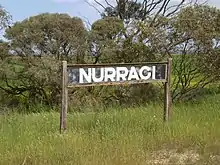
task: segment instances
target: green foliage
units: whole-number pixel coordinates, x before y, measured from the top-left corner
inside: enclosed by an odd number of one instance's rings
[[[9,42],[0,41],[0,125],[1,129],[0,140],[0,164],[121,164],[146,164],[146,161],[151,163],[178,164],[190,163],[195,164],[207,163],[214,164],[220,164],[219,153],[220,133],[217,129],[219,125],[219,95],[215,95],[220,91],[219,80],[220,62],[219,49],[220,27],[219,29],[220,10],[209,6],[200,5],[182,6],[187,1],[182,1],[170,8],[170,0],[154,1],[131,1],[119,0],[114,7],[106,0],[107,7],[104,12],[101,19],[93,23],[90,31],[86,30],[81,19],[64,14],[53,14],[45,13],[25,19],[21,22],[17,22],[11,27],[6,29],[5,37]],[[59,122],[59,114],[55,112],[59,110],[60,98],[60,86],[61,74],[60,61],[66,60],[70,63],[124,63],[154,61],[162,61],[167,57],[173,57],[172,93],[173,101],[179,100],[178,104],[174,104],[172,120],[167,126],[162,123],[162,114],[163,88],[157,84],[147,84],[123,86],[77,88],[69,90],[69,99],[68,132],[63,135],[58,134]],[[4,8],[0,5],[0,31],[10,24],[10,16]],[[201,97],[211,95],[213,96],[200,102]],[[91,113],[70,113],[78,111]],[[180,101],[189,101],[183,105]]]
[[[60,73],[59,62],[52,58],[48,57],[44,57],[40,58],[30,57],[24,60],[20,57],[12,57],[0,62],[1,67],[0,70],[1,85],[0,88],[6,92],[12,99],[12,100],[16,98],[11,96],[20,96],[21,98],[16,101],[24,103],[28,106],[29,104],[36,103],[44,103],[50,105],[57,104],[58,102],[60,90],[60,82],[59,80],[61,76]]]
[[[218,25],[218,21],[220,13],[220,10],[209,6],[195,6],[182,9],[175,19],[172,23],[174,30],[173,34],[176,37],[172,37],[173,41],[178,43],[175,47],[175,51],[180,55],[174,55],[174,64],[173,71],[174,69],[173,90],[173,99],[182,100],[189,100],[196,96],[200,91],[203,88],[209,84],[219,81],[219,71],[220,67],[219,44],[218,46],[220,32]],[[176,42],[175,38],[177,38]]]
[[[0,40],[0,60],[4,60],[7,56],[8,58],[9,46],[8,48],[8,43],[5,42]]]
[[[36,16],[33,16],[21,22],[17,22],[13,27],[6,30],[5,36],[8,40],[12,40],[11,48],[17,55],[22,56],[52,56],[59,60],[66,60],[74,62],[82,62],[83,58],[83,48],[85,41],[86,31],[84,26],[82,20],[76,17],[71,17],[66,14],[59,14],[55,13],[55,14],[44,13]]]
[[[53,13],[55,14],[43,13],[26,19],[21,22],[17,22],[10,28],[6,29],[5,36],[10,42],[0,42],[0,89],[5,97],[1,96],[1,103],[5,105],[11,105],[23,104],[28,107],[34,104],[45,104],[53,107],[60,103],[60,61],[65,60],[72,64],[77,63],[127,63],[153,61],[163,61],[168,57],[173,57],[172,95],[173,101],[182,101],[190,100],[198,95],[208,85],[219,81],[220,58],[219,57],[219,25],[220,13],[218,9],[209,6],[201,5],[185,5],[181,2],[168,11],[168,6],[172,4],[167,0],[147,3],[143,2],[125,1],[117,1],[116,6],[111,6],[108,2],[102,19],[98,20],[92,24],[90,31],[86,30],[81,19],[64,14]],[[109,107],[118,105],[125,106],[138,105],[161,99],[163,88],[156,84],[141,85],[105,87],[94,87],[82,89],[69,89],[70,104],[75,105],[75,109],[83,111],[92,107]]]
[[[122,109],[119,107],[116,109],[109,109],[109,111],[104,113],[76,113],[68,115],[68,130],[65,134],[59,135],[59,114],[53,112],[24,115],[12,114],[0,116],[0,125],[1,129],[0,140],[0,164],[35,164],[39,165],[44,164],[89,164],[87,165],[106,164],[122,165],[145,164],[150,162],[159,163],[157,162],[184,164],[191,162],[193,164],[218,164],[220,151],[219,149],[220,137],[219,124],[219,95],[215,95],[198,103],[194,103],[175,105],[172,120],[165,125],[162,122],[162,114],[163,108],[159,105],[149,105],[145,107]]]
[[[70,16],[66,14],[52,14],[44,13],[39,15],[28,18],[21,22],[17,22],[13,27],[7,29],[5,36],[12,43],[0,43],[0,50],[5,50],[1,52],[0,69],[0,77],[1,81],[0,85],[0,89],[4,91],[12,101],[15,100],[27,106],[40,103],[50,105],[52,106],[58,104],[60,99],[60,81],[61,77],[60,68],[60,60],[66,60],[71,63],[83,63],[85,54],[85,38],[87,34],[82,21],[78,18]]]
[[[111,39],[109,40],[115,39],[120,32],[123,31],[124,28],[122,20],[119,19],[115,17],[109,17],[102,19],[98,20],[92,24],[92,32],[97,36],[99,40],[106,40]]]
[[[97,21],[93,23],[92,28],[90,32],[89,39],[90,48],[95,60],[94,63],[106,63],[117,62],[117,58],[115,57],[118,52],[119,49],[118,40],[120,36],[120,33],[122,33],[124,28],[123,23],[121,20],[114,17],[108,17]]]
[[[7,12],[1,4],[0,5],[0,31],[6,28],[7,28],[7,27],[10,23],[11,19],[11,15]]]
[[[135,84],[137,85],[117,86],[104,86],[96,87],[82,88],[81,90],[77,90],[69,96],[69,110],[72,111],[88,112],[89,111],[103,112],[112,107],[132,107],[149,104],[150,103],[158,101],[162,101],[161,94],[162,96],[162,92],[158,86],[150,84],[143,84],[139,85]]]
[[[118,1],[118,5],[114,7],[113,6],[109,7],[109,6],[105,8],[104,12],[100,15],[105,18],[106,17],[120,17],[122,19],[128,19],[132,18],[139,19],[143,18],[145,13],[142,4],[140,2],[136,2],[132,1],[128,0],[130,1]]]
[[[169,1],[163,0],[165,1],[153,1],[145,3],[147,1],[132,2],[134,1],[117,1],[115,6],[108,4],[103,14],[103,17],[113,16],[119,18],[125,22],[126,26],[123,34],[123,38],[120,42],[121,46],[118,52],[111,57],[115,58],[119,62],[161,61],[168,56],[173,57],[174,64],[173,71],[175,75],[173,78],[173,100],[187,100],[191,99],[195,96],[207,85],[214,82],[219,81],[219,70],[220,66],[219,49],[219,19],[220,14],[219,9],[205,5],[198,5],[192,3],[183,7],[184,1],[182,1],[177,5],[170,8],[167,6],[172,6]],[[173,53],[181,55],[179,60],[172,55]]]

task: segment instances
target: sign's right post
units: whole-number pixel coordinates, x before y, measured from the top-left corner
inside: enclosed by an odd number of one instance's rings
[[[171,78],[171,70],[172,62],[172,58],[168,58],[167,71],[166,69],[167,74],[166,72],[167,77],[166,78],[167,80],[164,85],[164,96],[165,94],[164,99],[164,121],[166,122],[170,119],[171,115],[172,107],[171,108],[172,104],[171,89],[170,90]]]

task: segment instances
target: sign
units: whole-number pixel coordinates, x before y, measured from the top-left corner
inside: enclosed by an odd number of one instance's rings
[[[129,64],[107,65],[72,65],[68,66],[67,73],[68,71],[68,86],[73,86],[77,87],[82,86],[108,85],[121,84],[125,83],[129,84],[153,82],[156,81],[160,81],[165,82],[166,80],[166,72],[167,64],[165,63],[156,64],[150,63],[143,64],[145,63],[141,64]]]
[[[130,64],[99,64],[95,65],[87,64],[69,64],[65,61],[62,62],[62,79],[61,83],[62,89],[61,95],[62,99],[61,103],[60,120],[60,132],[65,131],[67,127],[67,119],[68,97],[68,88],[75,87],[80,87],[102,85],[109,85],[128,84],[147,83],[160,82],[164,82],[164,113],[163,117],[164,121],[168,121],[169,117],[170,117],[171,107],[170,81],[171,77],[171,69],[172,59],[168,58],[167,62],[153,62]]]

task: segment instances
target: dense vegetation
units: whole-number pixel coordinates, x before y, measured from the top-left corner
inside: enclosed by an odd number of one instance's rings
[[[207,164],[214,165],[220,164],[220,133],[219,129],[220,107],[220,73],[220,10],[204,4],[198,4],[197,0],[183,0],[179,1],[165,0],[143,0],[139,1],[127,0],[117,0],[114,4],[109,0],[97,1],[90,5],[98,9],[102,8],[101,18],[92,24],[90,28],[86,28],[81,18],[60,13],[43,13],[12,24],[12,17],[0,4],[0,31],[4,31],[4,40],[0,41],[0,164],[44,165],[57,164],[97,165],[176,164]],[[65,60],[69,63],[76,64],[124,63],[154,61],[163,61],[172,56],[172,78],[171,88],[173,107],[172,119],[167,123],[162,122],[162,111],[163,87],[161,83],[120,86],[100,86],[81,88],[72,88],[69,92],[69,105],[68,112],[68,131],[63,134],[59,134],[59,114],[61,99],[61,61]]]
[[[121,107],[114,109],[110,109],[106,112],[98,113],[76,113],[68,115],[68,132],[64,134],[59,134],[59,113],[55,112],[30,114],[28,115],[23,115],[15,113],[7,116],[0,116],[0,126],[1,130],[0,141],[0,164],[5,165],[55,165],[143,165],[166,165],[170,164],[179,165],[189,164],[196,165],[218,165],[220,161],[220,126],[219,120],[220,114],[220,95],[214,95],[199,102],[190,103],[183,105],[175,105],[172,121],[167,125],[162,124],[162,106],[158,105],[151,105],[144,107],[121,109]]]
[[[208,85],[216,84],[219,79],[219,71],[220,65],[219,52],[220,20],[220,10],[213,7],[184,0],[176,4],[168,0],[153,0],[152,2],[144,1],[139,2],[120,0],[114,5],[107,3],[101,15],[102,18],[93,23],[90,29],[86,29],[82,20],[77,17],[72,17],[66,14],[50,13],[44,13],[30,17],[20,22],[10,23],[11,17],[3,7],[1,7],[1,28],[5,29],[5,37],[7,41],[0,41],[0,101],[1,107],[24,107],[27,112],[32,111],[29,107],[39,104],[55,107],[60,104],[60,65],[62,60],[66,60],[70,63],[124,63],[150,61],[162,61],[169,57],[173,57],[172,95],[173,101],[185,101],[190,100],[203,93],[203,89]],[[133,85],[124,87],[120,86],[114,87],[91,87],[80,89],[73,89],[69,91],[70,106],[73,105],[79,110],[85,110],[84,104],[88,107],[100,107],[105,108],[109,106],[124,106],[139,105],[162,99],[162,91],[161,84],[145,84],[143,85]],[[97,2],[97,5],[103,5]]]

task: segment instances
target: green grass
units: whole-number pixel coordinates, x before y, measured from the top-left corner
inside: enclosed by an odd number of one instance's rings
[[[59,114],[55,112],[32,114],[24,115],[18,114],[0,115],[0,165],[126,165],[169,164],[207,164],[214,165],[220,164],[220,95],[216,95],[205,99],[202,102],[174,105],[172,119],[169,123],[164,124],[162,121],[162,113],[163,107],[159,105],[151,105],[144,107],[125,109],[115,108],[117,109],[110,109],[106,112],[98,113],[80,113],[68,114],[68,131],[62,135],[59,134]]]

